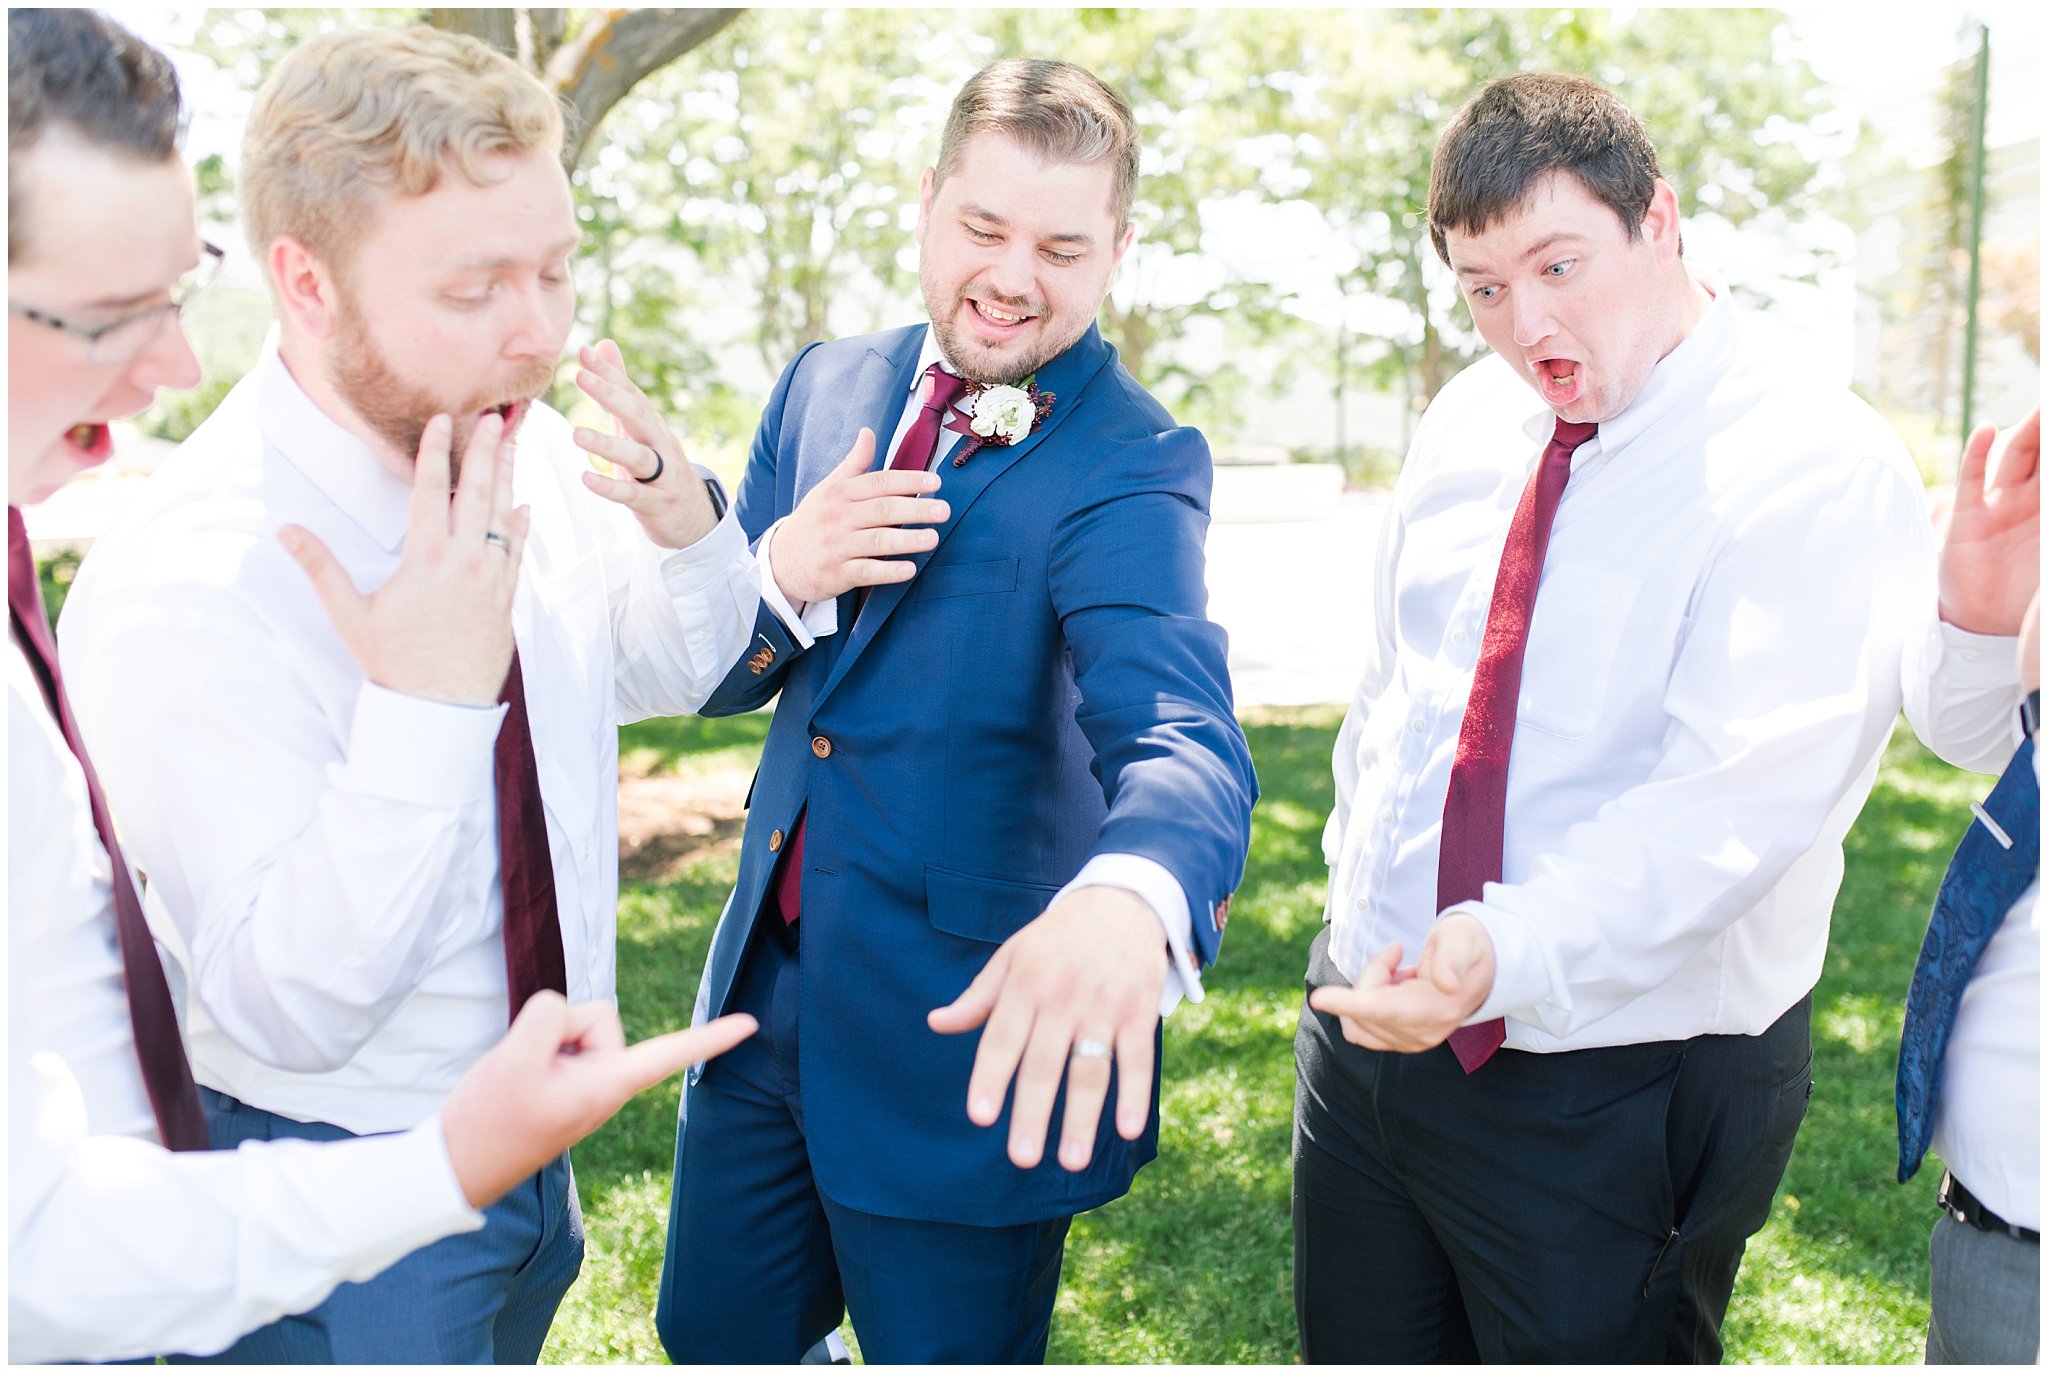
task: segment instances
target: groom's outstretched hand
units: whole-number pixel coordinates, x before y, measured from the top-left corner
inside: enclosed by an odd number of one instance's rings
[[[1114,1063],[1117,1070],[1116,1129],[1124,1139],[1135,1139],[1144,1132],[1150,1108],[1159,1002],[1167,974],[1168,956],[1159,917],[1141,898],[1113,887],[1082,887],[1065,894],[1002,946],[959,999],[928,1014],[931,1029],[947,1035],[985,1026],[968,1083],[968,1116],[982,1127],[996,1123],[1014,1077],[1015,1091],[1008,1144],[1009,1159],[1020,1168],[1037,1167],[1044,1153],[1053,1105],[1064,1075],[1067,1091],[1058,1155],[1061,1167],[1077,1172],[1088,1166]]]
[[[917,569],[904,557],[937,547],[937,531],[922,526],[944,523],[951,513],[946,501],[928,497],[940,487],[940,477],[921,470],[871,470],[875,451],[873,432],[864,427],[841,465],[811,489],[775,530],[770,553],[771,569],[781,593],[796,607],[833,598],[857,587],[908,581]]]

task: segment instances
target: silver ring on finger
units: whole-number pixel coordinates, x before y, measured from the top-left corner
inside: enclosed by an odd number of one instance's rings
[[[1083,1038],[1073,1041],[1070,1052],[1070,1058],[1076,1060],[1086,1059],[1108,1061],[1112,1056],[1112,1046],[1107,1042],[1090,1038]]]
[[[634,479],[641,484],[652,484],[659,480],[665,469],[665,461],[661,452],[650,445],[649,450],[656,457],[656,466],[654,472],[648,476]]]
[[[497,531],[487,531],[483,537],[486,544],[495,547],[509,555],[511,548],[510,540],[506,535]]]

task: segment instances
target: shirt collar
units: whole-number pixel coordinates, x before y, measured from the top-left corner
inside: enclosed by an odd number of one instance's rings
[[[1657,363],[1639,393],[1622,412],[1600,423],[1597,438],[1579,451],[1582,458],[1595,452],[1614,453],[1681,408],[1697,405],[1718,373],[1726,367],[1734,349],[1736,325],[1729,292],[1724,283],[1696,273],[1695,278],[1713,295],[1704,314],[1676,347]],[[1544,405],[1526,421],[1524,429],[1533,442],[1547,443],[1556,422],[1556,414]]]
[[[913,398],[920,393],[926,372],[935,363],[950,374],[959,375],[957,369],[945,356],[939,344],[935,329],[928,326],[916,366],[911,379],[909,390]]]
[[[318,406],[294,378],[278,352],[278,330],[274,325],[266,338],[257,364],[258,424],[265,444],[274,448],[316,488],[378,544],[393,553],[402,546],[409,522],[410,484],[388,468],[371,449]]]

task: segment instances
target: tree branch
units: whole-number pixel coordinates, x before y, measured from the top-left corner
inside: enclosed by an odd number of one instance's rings
[[[574,169],[604,115],[639,81],[710,38],[740,15],[740,9],[613,9],[593,14],[574,40],[556,50],[542,74],[548,86],[569,103],[577,116],[563,152],[564,166]]]

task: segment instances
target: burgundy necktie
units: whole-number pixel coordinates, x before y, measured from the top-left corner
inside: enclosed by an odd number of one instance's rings
[[[1482,900],[1484,884],[1502,879],[1506,787],[1525,651],[1550,532],[1569,477],[1572,453],[1597,432],[1597,426],[1560,420],[1516,508],[1505,544],[1452,767],[1440,839],[1438,914],[1462,902]],[[1504,1022],[1499,1018],[1455,1029],[1448,1041],[1467,1074],[1482,1066],[1504,1042]]]
[[[497,738],[495,750],[499,862],[503,900],[503,931],[510,1014],[514,1019],[529,998],[542,988],[567,993],[565,961],[559,921],[556,889],[526,705],[520,660],[515,648],[500,699],[508,708]]]
[[[929,382],[929,393],[918,415],[906,432],[889,464],[890,470],[928,470],[935,452],[945,416],[966,389],[968,382],[934,362],[923,373]],[[775,896],[785,922],[794,926],[800,914],[802,860],[807,813],[800,813],[788,838],[785,855],[775,879]],[[857,594],[855,619],[865,605],[869,588],[861,587]]]
[[[122,855],[100,784],[77,730],[64,690],[59,662],[23,520],[18,509],[9,507],[9,600],[11,621],[51,710],[84,775],[93,820],[110,861],[110,881],[123,974],[142,1078],[163,1143],[172,1150],[196,1151],[210,1148],[208,1129],[185,1052],[169,988],[133,882]],[[13,804],[43,804],[46,798],[14,797]]]

